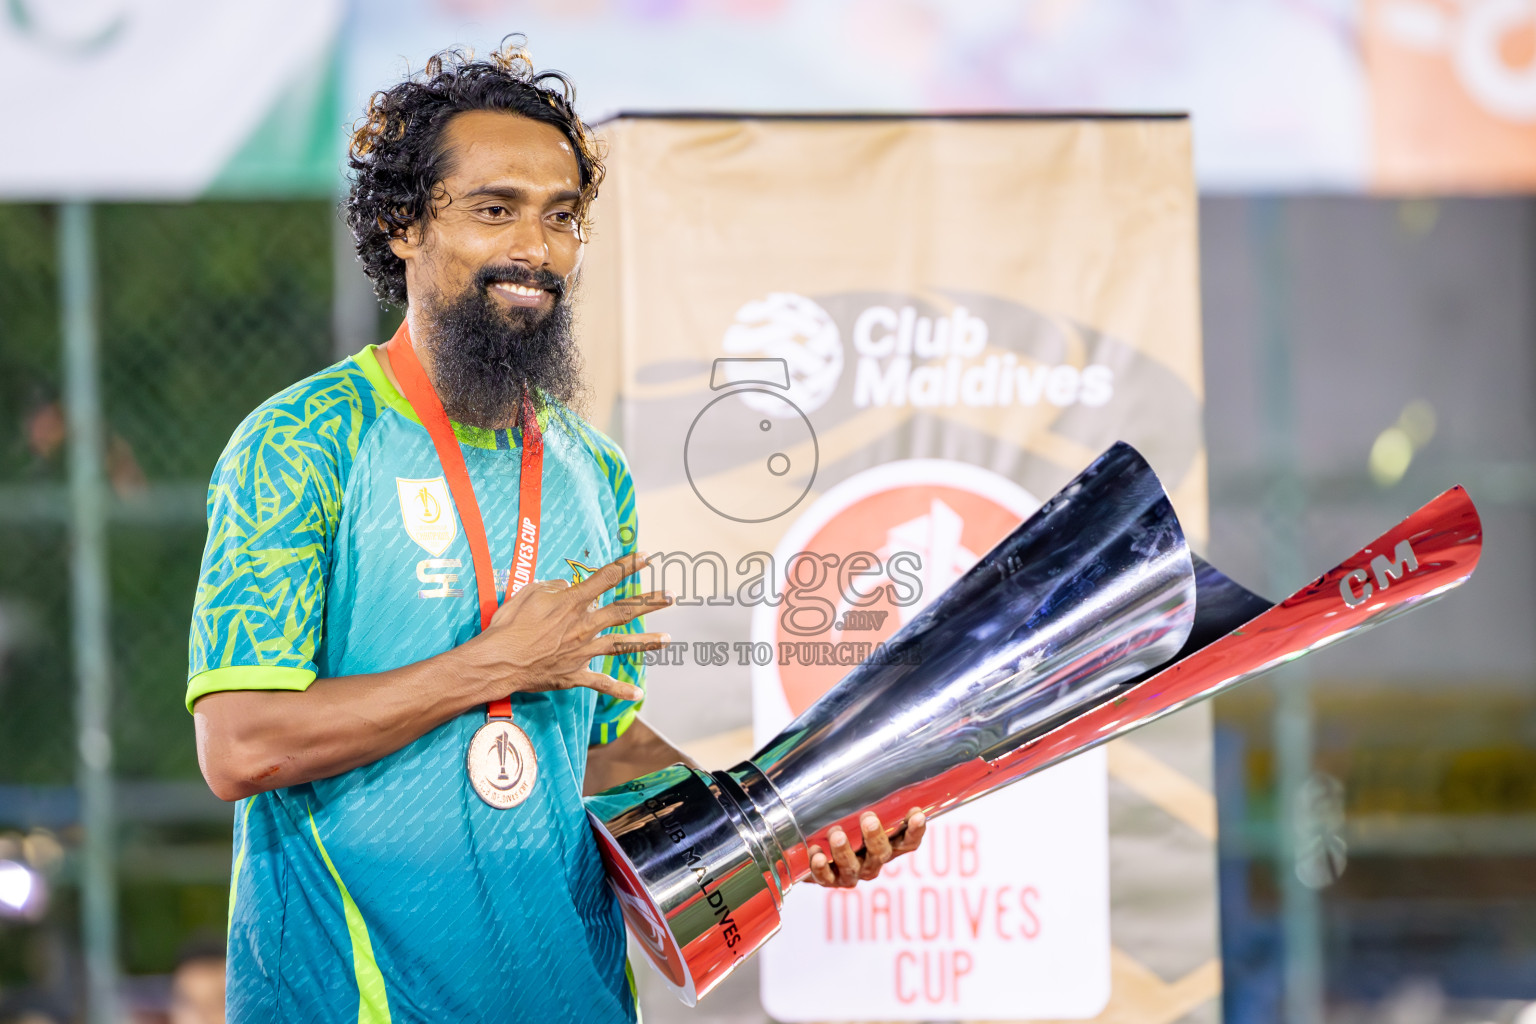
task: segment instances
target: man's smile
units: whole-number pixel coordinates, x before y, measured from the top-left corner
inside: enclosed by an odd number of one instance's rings
[[[553,304],[553,296],[548,290],[534,286],[525,285],[507,281],[492,281],[487,290],[508,305],[521,308],[546,308]]]

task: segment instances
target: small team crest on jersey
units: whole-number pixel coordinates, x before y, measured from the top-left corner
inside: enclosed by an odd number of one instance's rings
[[[450,493],[443,477],[428,479],[396,478],[403,522],[408,536],[435,557],[443,554],[457,535],[457,521]]]

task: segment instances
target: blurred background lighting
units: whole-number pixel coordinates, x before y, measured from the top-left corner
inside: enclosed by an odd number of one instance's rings
[[[1410,464],[1414,453],[1414,446],[1407,433],[1399,427],[1394,425],[1381,432],[1373,443],[1369,457],[1369,471],[1374,483],[1384,488],[1393,486],[1401,480]]]
[[[11,860],[0,860],[0,917],[7,917],[34,920],[40,917],[46,908],[46,884],[42,877],[26,865]]]
[[[55,836],[47,829],[35,829],[22,839],[20,844],[23,856],[26,862],[38,871],[48,873],[62,861],[64,854],[63,847]]]
[[[1437,420],[1435,409],[1428,401],[1418,399],[1408,403],[1404,408],[1399,418],[1397,426],[1406,434],[1416,450],[1424,448],[1435,435]]]
[[[1410,465],[1416,451],[1423,448],[1435,436],[1436,416],[1433,406],[1425,400],[1414,400],[1405,406],[1396,423],[1381,432],[1372,445],[1368,462],[1369,475],[1379,487],[1386,488],[1394,486],[1402,479]]]

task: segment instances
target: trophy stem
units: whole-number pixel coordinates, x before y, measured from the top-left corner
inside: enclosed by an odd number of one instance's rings
[[[727,771],[713,773],[722,790],[732,796],[746,813],[745,821],[752,834],[748,838],[771,873],[780,898],[789,887],[809,873],[809,848],[807,840],[785,801],[762,771],[750,761],[745,761]]]

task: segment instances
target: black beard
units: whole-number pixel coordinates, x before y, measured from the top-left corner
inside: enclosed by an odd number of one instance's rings
[[[433,382],[448,416],[459,423],[484,428],[501,428],[517,423],[525,394],[540,408],[552,400],[569,406],[582,387],[580,358],[574,341],[571,310],[565,298],[564,282],[547,271],[528,271],[517,268],[484,268],[470,288],[449,303],[427,302],[425,348],[431,360]],[[490,283],[500,280],[550,289],[555,303],[548,311],[503,307],[488,294]]]

